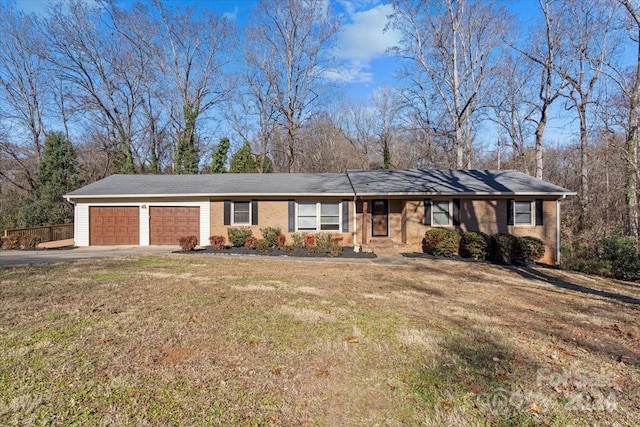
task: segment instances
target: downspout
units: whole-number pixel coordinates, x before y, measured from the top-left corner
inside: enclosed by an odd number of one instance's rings
[[[354,252],[361,252],[361,245],[357,241],[357,222],[358,224],[357,217],[357,194],[349,175],[348,169],[345,173],[347,177],[354,194],[353,199],[353,218],[354,222],[352,236],[353,244],[353,248]]]
[[[556,260],[555,264],[558,266],[560,265],[561,249],[561,232],[560,209],[560,205],[561,199],[558,199],[556,209]],[[563,199],[567,196],[563,194],[562,199]]]
[[[74,246],[77,241],[78,230],[77,229],[78,225],[78,221],[76,219],[78,215],[77,212],[77,204],[73,201],[72,200],[70,196],[66,195],[62,196],[70,203],[74,206],[74,222],[73,220],[74,226],[74,231],[73,229],[74,235]]]

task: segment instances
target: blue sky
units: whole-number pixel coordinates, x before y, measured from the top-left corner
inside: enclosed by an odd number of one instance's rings
[[[337,39],[336,55],[344,65],[340,73],[332,76],[343,85],[346,97],[357,103],[369,104],[372,91],[384,85],[395,85],[395,71],[399,65],[399,60],[387,54],[387,50],[398,42],[399,34],[393,31],[383,31],[388,21],[387,17],[392,11],[391,5],[382,0],[324,0],[329,2],[334,11],[343,16],[343,27]],[[202,8],[210,8],[230,19],[241,29],[247,25],[256,0],[166,0],[175,5]],[[541,14],[537,0],[498,0],[519,19],[521,25],[535,22]],[[548,129],[548,138],[562,141],[572,137],[574,130],[567,120],[566,114],[560,107],[551,119]],[[28,12],[43,13],[55,0],[14,0],[17,6]],[[130,0],[120,0],[123,6],[134,2]],[[485,133],[484,138],[495,139]],[[485,129],[489,134],[493,133],[489,129]]]
[[[344,26],[338,37],[336,55],[345,64],[340,74],[333,77],[347,87],[347,96],[361,100],[367,99],[372,90],[382,85],[392,85],[394,81],[394,72],[399,62],[385,52],[399,41],[399,34],[393,30],[384,31],[388,15],[393,11],[389,4],[379,0],[329,0],[334,11],[343,16]],[[174,5],[211,8],[233,21],[241,28],[247,25],[255,0],[168,0]],[[501,0],[514,13],[525,19],[537,11],[537,0]],[[40,13],[57,0],[15,0],[16,4],[25,11]],[[121,4],[133,3],[129,0],[121,0]]]

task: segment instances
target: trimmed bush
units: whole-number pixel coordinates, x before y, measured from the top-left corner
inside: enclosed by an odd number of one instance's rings
[[[315,246],[316,244],[316,236],[313,234],[304,234],[303,237],[303,246],[306,247]]]
[[[264,227],[260,229],[261,234],[263,239],[265,239],[269,245],[269,247],[277,247],[275,239],[276,241],[277,236],[281,234],[281,230],[280,227],[274,227],[268,226],[270,227]]]
[[[513,252],[513,257],[515,260],[527,263],[532,263],[543,257],[545,253],[545,246],[543,241],[538,238],[530,236],[525,236],[516,238]]]
[[[228,239],[231,245],[235,247],[240,247],[244,246],[246,237],[252,236],[252,232],[251,228],[247,227],[230,227],[227,229]]]
[[[278,234],[274,240],[275,246],[277,249],[282,250],[286,245],[286,236],[282,234]]]
[[[20,249],[29,249],[36,248],[39,243],[41,243],[41,238],[37,236],[25,235],[24,236],[20,236],[18,240]]]
[[[424,245],[426,252],[434,256],[451,257],[457,255],[460,244],[460,237],[457,232],[451,229],[441,228],[434,228],[425,232]]]
[[[214,250],[219,250],[224,249],[225,245],[225,236],[216,235],[214,236],[209,237],[210,245]]]
[[[266,239],[257,239],[255,243],[255,249],[260,252],[268,252],[271,247],[270,242]]]
[[[252,236],[247,236],[244,241],[244,245],[243,243],[244,248],[251,250],[255,249],[256,248],[256,244],[258,240],[256,237]]]
[[[304,239],[305,233],[296,232],[291,235],[293,242],[291,246],[293,251],[302,249],[304,245]]]
[[[494,262],[502,264],[508,264],[512,262],[516,237],[510,234],[502,233],[497,233],[499,234],[492,235],[490,239],[489,250],[489,259]]]
[[[332,242],[332,238],[331,234],[327,233],[318,233],[316,236],[316,244],[322,252],[328,252],[331,250]]]
[[[190,235],[192,236],[183,236],[178,239],[179,244],[182,250],[185,251],[193,251],[197,245],[198,243],[198,239],[196,236]]]
[[[459,253],[462,258],[471,258],[475,260],[483,260],[487,257],[489,245],[489,237],[487,234],[479,232],[468,231],[461,234]]]

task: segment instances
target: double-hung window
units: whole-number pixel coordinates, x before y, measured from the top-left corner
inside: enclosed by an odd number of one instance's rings
[[[513,205],[514,209],[514,225],[533,225],[533,203],[530,201],[519,201],[515,200]]]
[[[449,200],[443,200],[439,201],[433,201],[431,210],[432,216],[432,225],[437,226],[444,226],[451,225],[451,206]]]
[[[341,205],[339,202],[297,202],[297,230],[302,231],[340,231]]]
[[[236,201],[232,203],[232,211],[233,225],[251,225],[251,203],[248,201]]]

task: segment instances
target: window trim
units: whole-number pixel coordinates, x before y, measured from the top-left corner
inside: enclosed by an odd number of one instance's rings
[[[234,226],[248,226],[252,225],[252,202],[249,200],[238,200],[236,201],[232,201],[231,204],[231,225]],[[236,203],[247,203],[249,208],[248,213],[248,222],[236,222],[235,219],[235,207]]]
[[[449,227],[453,225],[453,199],[431,199],[431,227]],[[444,202],[448,202],[448,209],[447,213],[448,223],[446,224],[436,224],[434,220],[434,212],[435,204]]]
[[[514,227],[526,227],[535,226],[536,222],[536,215],[535,200],[523,199],[514,199],[512,203],[513,204],[512,213],[512,219]],[[517,212],[516,206],[520,203],[526,203],[529,205],[530,221],[526,223],[517,221]]]
[[[343,202],[341,201],[323,200],[325,201],[295,201],[295,232],[337,233],[342,233],[343,231],[342,223],[343,215]],[[306,204],[308,205],[315,204],[316,212],[315,216],[316,222],[316,229],[299,229],[299,204]],[[337,221],[334,225],[338,225],[338,229],[334,230],[322,230],[322,211],[321,213],[322,204],[334,204],[338,206]]]

